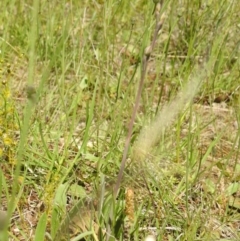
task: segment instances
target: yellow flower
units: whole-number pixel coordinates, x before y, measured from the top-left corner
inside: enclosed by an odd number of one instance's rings
[[[7,134],[3,134],[3,141],[5,146],[11,146],[13,143],[12,137],[11,139]]]

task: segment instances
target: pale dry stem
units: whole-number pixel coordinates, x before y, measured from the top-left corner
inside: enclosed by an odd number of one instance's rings
[[[123,153],[123,155],[120,168],[114,190],[114,196],[116,199],[120,187],[123,176],[125,166],[127,158],[129,148],[132,134],[133,130],[133,126],[135,121],[137,112],[140,102],[141,95],[143,87],[144,81],[146,75],[148,63],[150,57],[155,46],[156,41],[160,30],[161,30],[164,19],[161,15],[160,13],[161,7],[162,6],[160,2],[160,1],[156,4],[155,11],[156,23],[154,32],[152,40],[149,46],[146,47],[143,56],[141,66],[142,72],[141,70],[141,75],[138,90],[132,115],[129,126],[129,128],[127,136]]]

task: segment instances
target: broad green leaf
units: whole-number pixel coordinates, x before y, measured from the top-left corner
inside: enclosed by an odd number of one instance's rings
[[[78,185],[79,184],[74,184],[70,186],[69,190],[69,194],[82,199],[82,198],[86,197],[86,193],[83,187]]]
[[[240,183],[234,182],[236,183],[231,183],[227,189],[226,190],[226,194],[229,196],[233,195],[235,193],[239,190],[240,190]]]
[[[39,221],[37,225],[35,236],[35,239],[33,240],[38,241],[44,241],[45,239],[45,233],[47,221],[47,217],[46,213],[43,213],[39,220]]]

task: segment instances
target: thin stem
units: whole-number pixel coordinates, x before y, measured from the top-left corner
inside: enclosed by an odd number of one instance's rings
[[[125,166],[129,149],[130,145],[131,138],[133,130],[133,126],[136,118],[137,111],[139,106],[145,78],[147,70],[148,61],[150,57],[155,46],[159,31],[161,30],[163,22],[163,18],[160,14],[161,5],[160,0],[157,4],[156,2],[155,11],[156,25],[151,43],[147,48],[146,46],[144,53],[143,52],[142,64],[142,68],[141,75],[136,98],[135,103],[130,122],[127,136],[123,153],[123,155],[120,168],[114,190],[114,195],[115,199],[117,197],[120,186],[123,176]]]

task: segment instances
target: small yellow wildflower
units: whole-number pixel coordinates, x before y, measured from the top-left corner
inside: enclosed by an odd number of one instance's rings
[[[13,143],[13,139],[12,138],[7,135],[9,134],[4,133],[2,137],[4,145],[8,147],[12,145]]]

